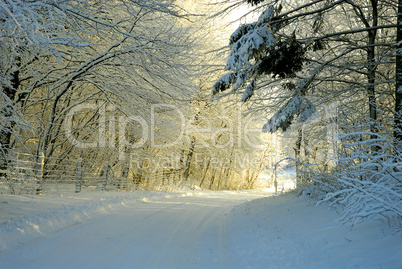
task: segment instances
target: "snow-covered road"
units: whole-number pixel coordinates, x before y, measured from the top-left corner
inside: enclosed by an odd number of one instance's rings
[[[170,268],[233,268],[227,243],[226,217],[234,205],[262,196],[255,194],[232,195],[226,192],[213,195],[193,197],[144,197],[134,203],[126,202],[116,208],[98,216],[93,220],[75,224],[23,243],[17,249],[9,251],[1,258],[0,268]]]
[[[240,268],[392,268],[402,269],[402,234],[393,228],[391,223],[373,221],[355,226],[352,231],[348,225],[339,227],[337,211],[328,209],[325,205],[316,206],[312,200],[292,194],[274,197],[269,192],[243,191],[229,192],[190,191],[178,193],[100,193],[74,194],[38,196],[20,196],[0,195],[0,268],[59,268]]]

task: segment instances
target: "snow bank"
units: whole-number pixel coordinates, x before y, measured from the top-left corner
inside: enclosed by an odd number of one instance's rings
[[[402,268],[402,247],[401,234],[392,234],[392,230],[387,224],[373,221],[355,226],[352,230],[346,226],[339,227],[336,221],[339,217],[335,211],[330,210],[324,205],[316,206],[314,202],[305,197],[300,197],[290,194],[260,199],[245,203],[233,209],[228,218],[229,243],[230,251],[233,255],[233,263],[239,268]]]

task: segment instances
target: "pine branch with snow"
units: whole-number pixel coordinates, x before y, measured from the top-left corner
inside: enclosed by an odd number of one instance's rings
[[[299,117],[299,121],[302,122],[306,121],[309,117],[315,113],[316,111],[313,105],[306,97],[297,95],[290,99],[287,103],[278,110],[262,128],[264,132],[270,132],[272,133],[281,128],[284,132],[290,126],[292,122],[295,117]]]
[[[263,11],[256,22],[242,25],[235,30],[229,38],[230,54],[224,70],[232,72],[221,76],[214,85],[212,91],[214,95],[226,90],[231,89],[231,93],[235,92],[240,89],[244,88],[243,96],[240,101],[245,102],[251,98],[258,87],[258,80],[260,76],[268,76],[284,78],[295,76],[296,72],[300,71],[303,65],[305,50],[301,43],[297,41],[294,34],[289,38],[278,41],[275,36],[279,26],[275,21],[280,10],[280,7],[276,8],[272,5],[269,5],[264,12]]]

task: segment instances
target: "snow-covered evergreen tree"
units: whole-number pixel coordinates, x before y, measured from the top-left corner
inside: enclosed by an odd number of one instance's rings
[[[262,12],[257,21],[253,23],[241,25],[238,29],[233,32],[229,39],[230,55],[224,70],[231,71],[217,80],[213,87],[213,94],[217,94],[226,90],[231,89],[231,94],[242,88],[245,88],[240,101],[246,102],[253,96],[257,87],[258,79],[262,76],[270,76],[274,78],[287,78],[294,77],[297,72],[301,70],[304,62],[305,48],[302,43],[298,42],[294,33],[288,37],[276,37],[278,31],[282,26],[278,20],[281,6],[272,5],[268,5],[264,12]],[[264,126],[264,130],[275,131],[280,127],[286,129],[295,116],[301,116],[299,120],[305,120],[314,110],[311,102],[307,100],[302,91],[297,91],[290,101]],[[247,1],[254,5],[263,1]]]

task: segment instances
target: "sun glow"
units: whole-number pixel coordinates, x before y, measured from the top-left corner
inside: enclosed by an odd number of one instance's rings
[[[253,14],[253,8],[245,4],[243,4],[231,10],[227,15],[227,16],[229,23],[229,27],[234,30],[238,28],[240,25],[244,24],[249,23],[255,20],[255,14]]]

